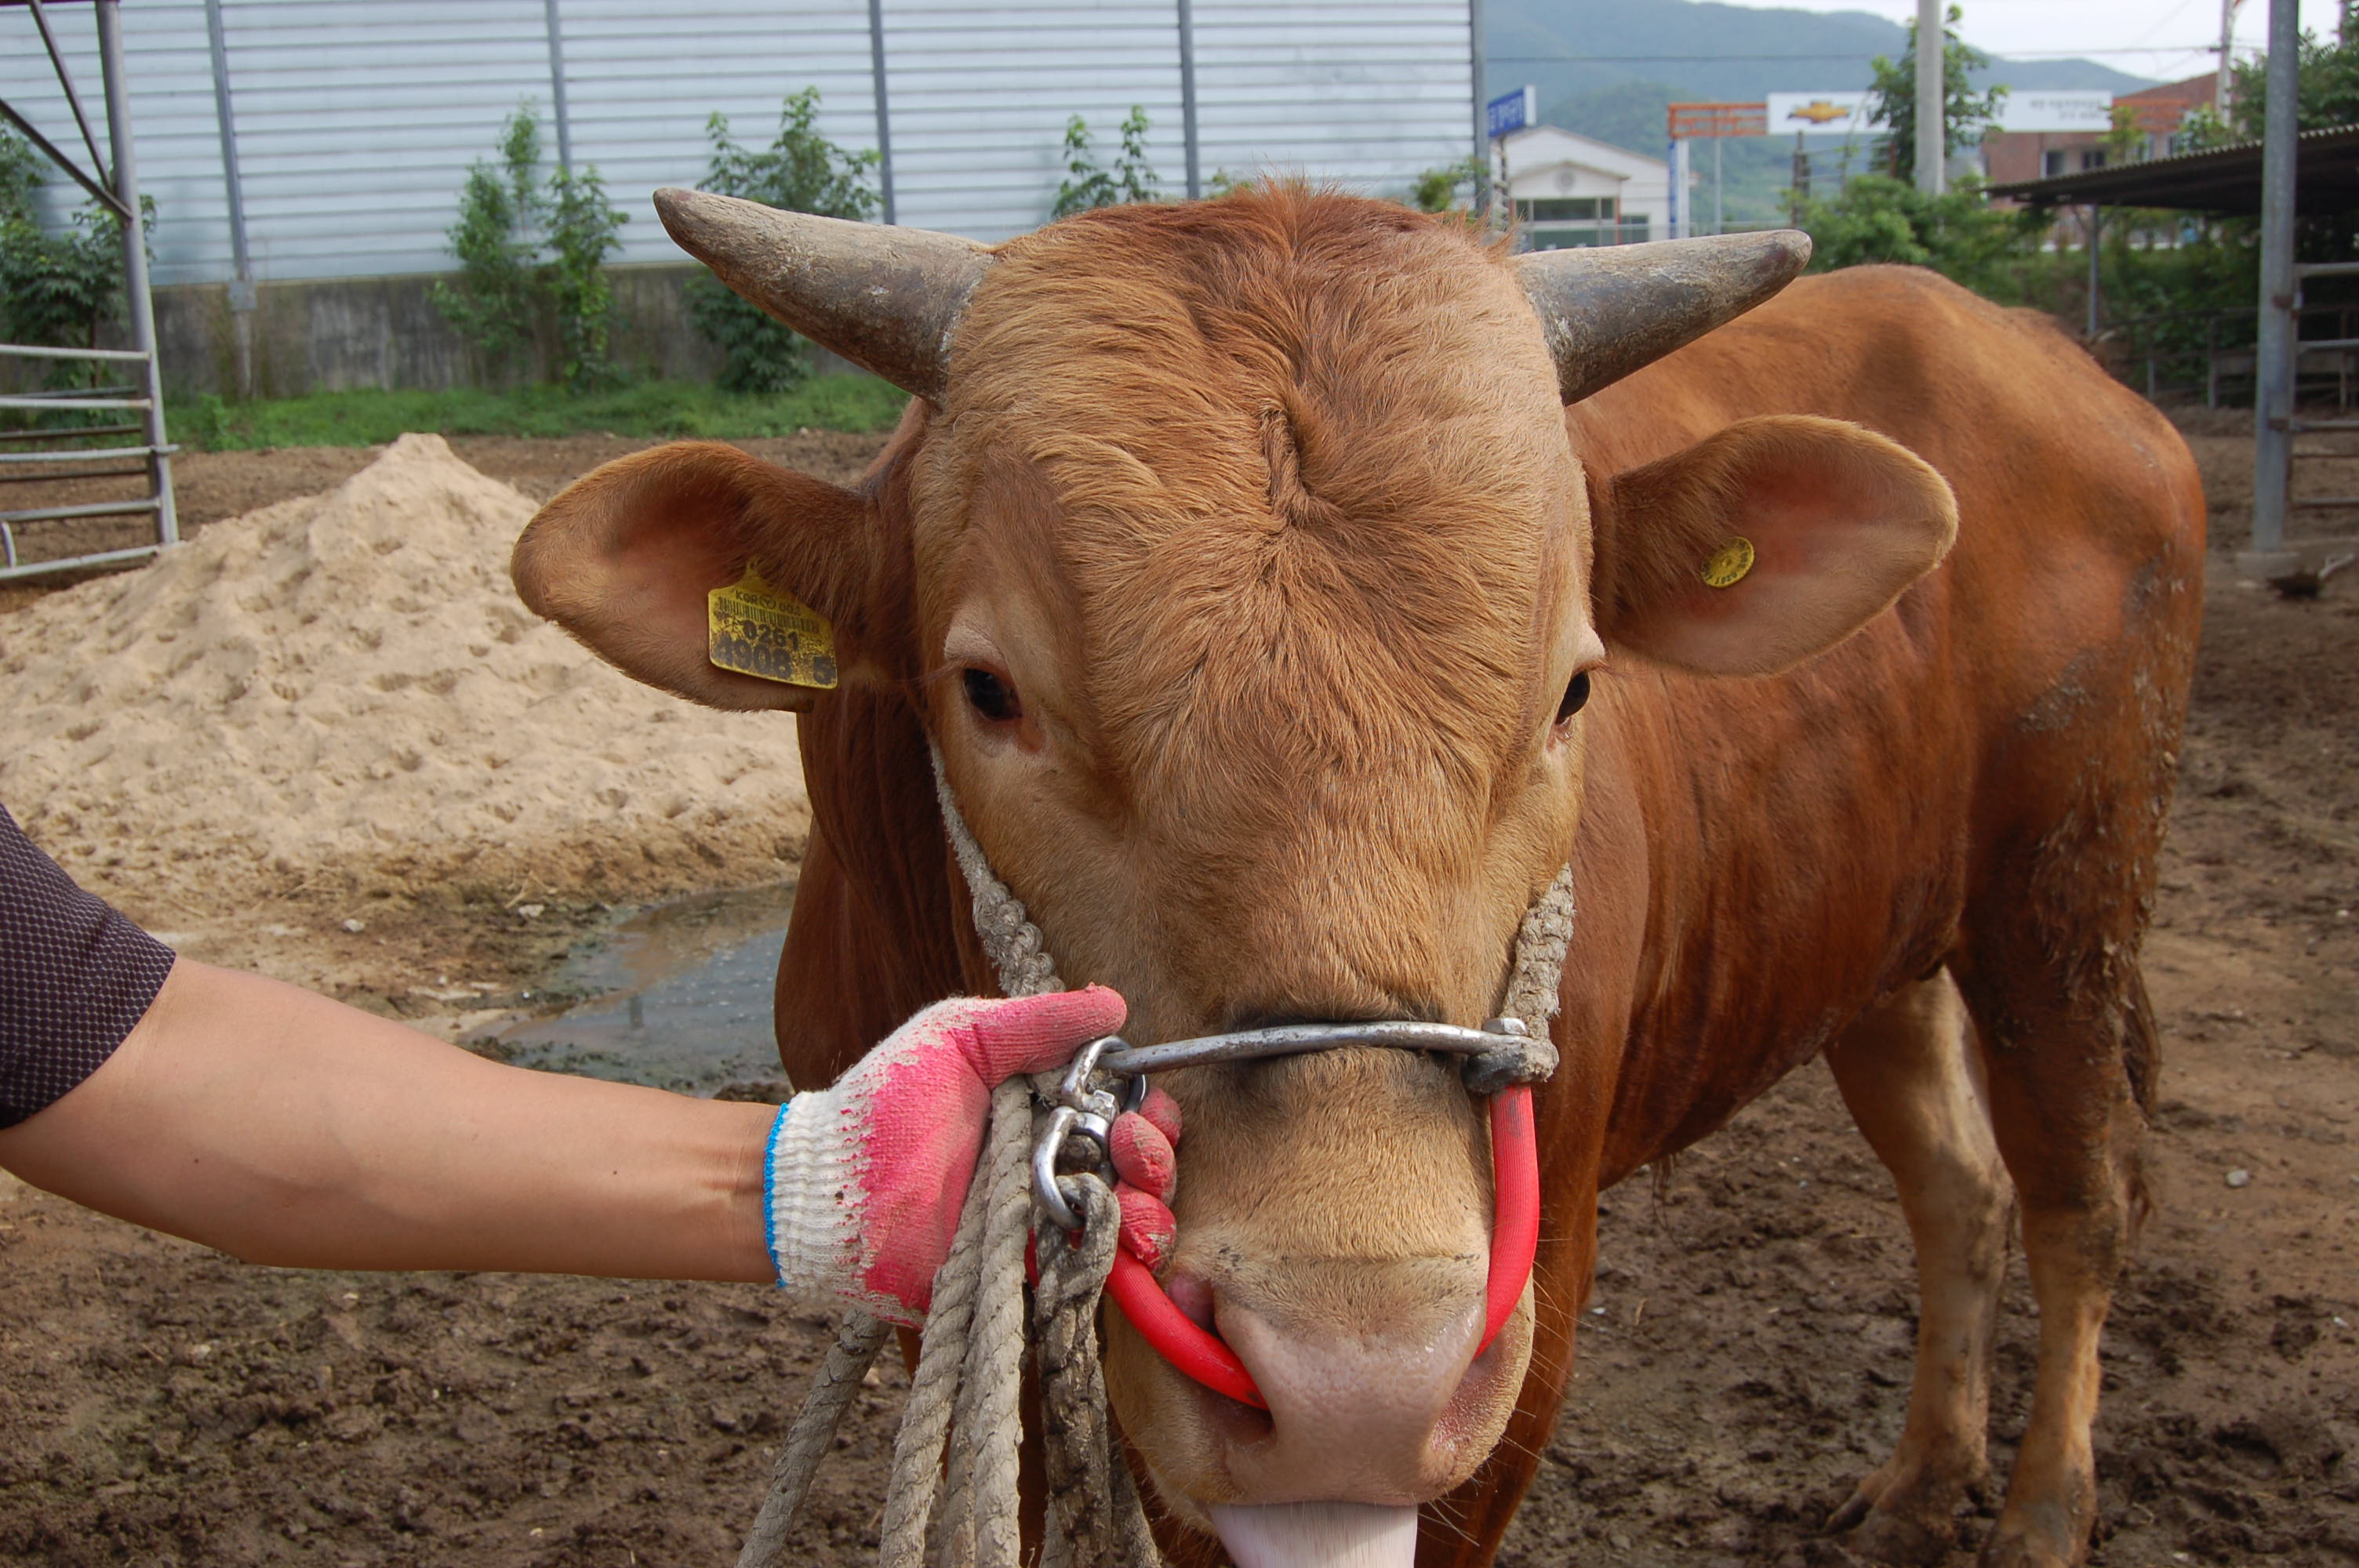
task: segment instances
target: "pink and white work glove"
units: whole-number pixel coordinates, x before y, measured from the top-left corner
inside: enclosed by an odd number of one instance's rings
[[[782,1287],[813,1309],[836,1309],[847,1301],[889,1322],[915,1325],[929,1309],[933,1276],[945,1260],[980,1150],[992,1089],[1011,1076],[1062,1066],[1089,1041],[1116,1032],[1126,1013],[1120,995],[1096,985],[1085,989],[1011,1000],[951,999],[917,1013],[825,1091],[796,1095],[781,1110],[771,1133],[766,1168],[765,1217],[771,1255]]]

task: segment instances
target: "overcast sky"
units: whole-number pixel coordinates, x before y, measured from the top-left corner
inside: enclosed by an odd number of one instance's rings
[[[2019,57],[2082,55],[2132,73],[2164,81],[2179,80],[2212,70],[2220,29],[2221,0],[1960,0],[1964,16],[1960,31],[1966,41],[1995,55]],[[1916,16],[1916,0],[1729,0],[1756,8],[1799,8],[1821,12],[1864,11],[1903,23]],[[2236,41],[2241,54],[2258,49],[2265,42],[2269,0],[2244,0],[2236,15]],[[2332,35],[2336,16],[2335,0],[2300,0],[2301,25],[2323,36]]]

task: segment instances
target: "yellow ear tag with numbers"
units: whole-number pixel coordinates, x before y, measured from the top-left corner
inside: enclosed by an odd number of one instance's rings
[[[1748,575],[1756,561],[1755,546],[1742,535],[1731,537],[1709,557],[1701,568],[1701,576],[1705,584],[1715,589],[1725,589],[1733,586]]]
[[[778,683],[823,690],[835,688],[839,681],[832,623],[793,596],[769,586],[751,566],[737,582],[708,593],[708,658],[714,666]]]

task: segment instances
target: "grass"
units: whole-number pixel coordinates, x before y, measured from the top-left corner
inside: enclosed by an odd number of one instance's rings
[[[900,416],[907,395],[881,380],[856,374],[818,375],[788,394],[729,394],[701,383],[650,381],[587,395],[540,385],[510,392],[462,389],[438,391],[357,390],[233,404],[209,395],[167,405],[168,431],[176,442],[210,450],[245,450],[280,447],[376,445],[412,431],[469,436],[563,437],[600,434],[638,438],[741,439],[792,435],[806,428],[864,432],[889,428]]]

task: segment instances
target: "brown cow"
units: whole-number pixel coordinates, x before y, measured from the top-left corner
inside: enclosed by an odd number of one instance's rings
[[[1213,1521],[1237,1554],[1269,1561],[1295,1526],[1423,1506],[1422,1562],[1485,1562],[1532,1475],[1564,1390],[1603,1187],[1707,1134],[1781,1076],[1821,1052],[1903,1197],[1924,1292],[1917,1379],[1900,1445],[1834,1520],[1855,1551],[1897,1562],[1937,1558],[1984,1459],[1990,1336],[2012,1202],[2019,1201],[2041,1327],[2035,1399],[1986,1563],[2077,1562],[2091,1529],[2098,1336],[2138,1204],[2136,1151],[2157,1052],[2137,962],[2196,634],[2203,509],[2188,455],[2168,426],[2061,339],[1924,273],[1875,268],[1812,279],[1686,349],[1678,345],[1782,281],[1774,244],[1512,258],[1462,230],[1383,204],[1280,188],[1214,202],[1087,213],[991,251],[673,194],[666,221],[740,291],[921,395],[864,485],[850,492],[712,445],[668,448],[608,465],[552,502],[517,547],[524,598],[641,677],[719,707],[796,708],[816,821],[777,989],[783,1056],[799,1082],[823,1080],[922,1002],[991,986],[936,803],[929,745],[993,864],[1046,931],[1065,978],[1117,986],[1142,1042],[1293,1018],[1483,1020],[1494,1008],[1518,919],[1569,859],[1581,906],[1554,1031],[1563,1065],[1538,1097],[1547,1220],[1533,1292],[1495,1345],[1475,1357],[1490,1213],[1483,1121],[1451,1070],[1398,1051],[1347,1051],[1175,1076],[1187,1117],[1172,1293],[1231,1341],[1270,1400],[1265,1414],[1188,1383],[1113,1318],[1108,1382],[1175,1556],[1207,1561]],[[825,697],[716,670],[704,660],[704,596],[753,564],[833,620],[845,682]],[[1740,535],[1756,559],[1727,587],[1700,574]]]

